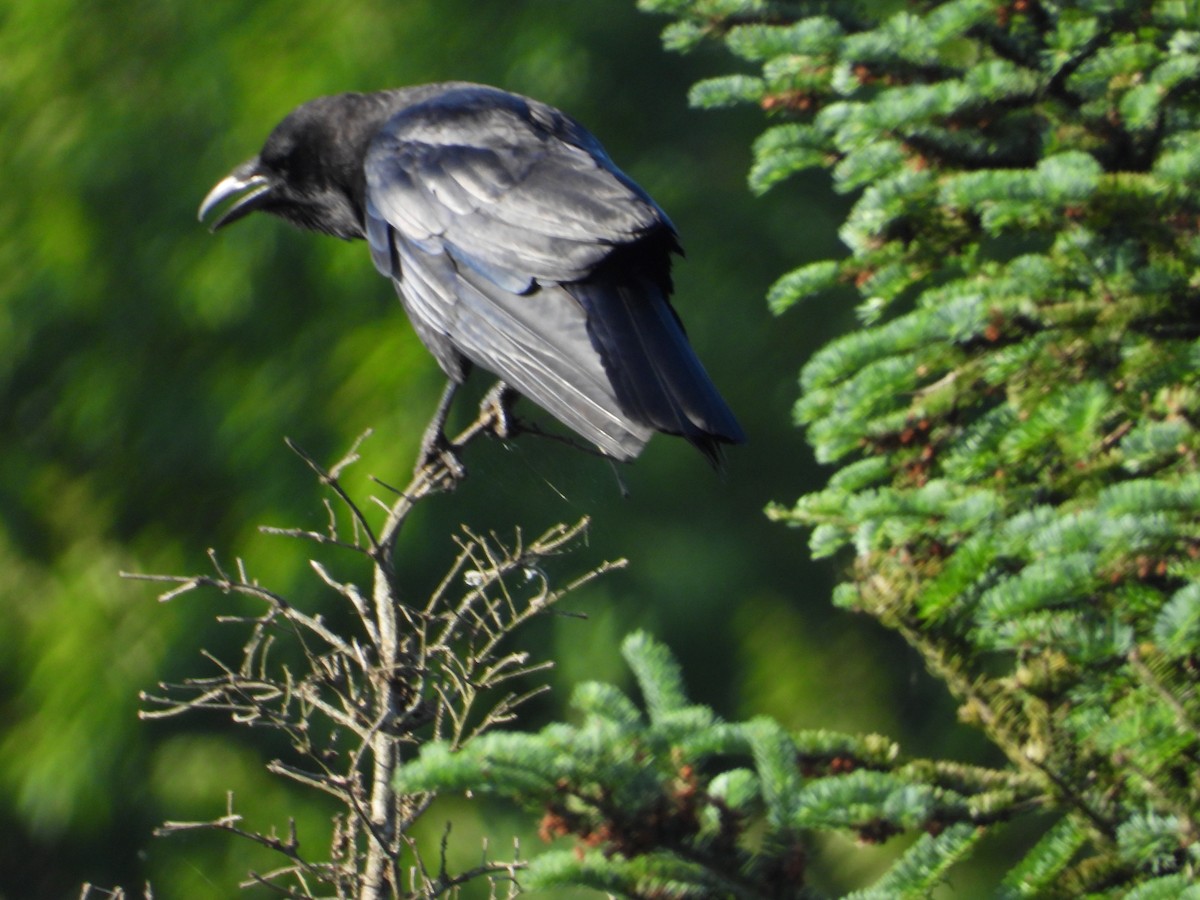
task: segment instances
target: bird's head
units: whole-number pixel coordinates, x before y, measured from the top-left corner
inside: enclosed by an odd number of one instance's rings
[[[236,167],[210,190],[199,207],[199,220],[204,220],[226,201],[232,201],[209,225],[213,232],[258,210],[276,215],[299,227],[349,239],[363,237],[364,160],[371,137],[391,111],[378,95],[343,94],[315,99],[300,106],[279,123],[270,134],[259,154]]]

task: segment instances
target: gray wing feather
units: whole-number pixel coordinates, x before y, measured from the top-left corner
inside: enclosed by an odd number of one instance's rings
[[[373,139],[366,158],[366,232],[376,267],[394,280],[413,325],[449,376],[461,381],[468,359],[494,374],[614,458],[634,458],[655,429],[683,434],[716,462],[719,441],[742,440],[741,431],[695,357],[668,302],[667,253],[674,245],[674,227],[649,197],[613,165],[596,140],[577,123],[550,107],[488,87],[453,85],[396,113]],[[616,249],[636,245],[651,238],[664,258],[650,269],[621,272],[609,265]]]
[[[402,302],[423,341],[428,345],[451,378],[462,379],[462,356],[494,374],[610,455],[622,460],[634,458],[649,438],[653,429],[629,419],[623,412],[598,354],[593,348],[583,307],[560,286],[553,285],[519,296],[470,270],[460,269],[447,254],[430,254],[396,236],[393,240],[404,277],[396,281]],[[448,366],[442,352],[451,346],[455,355]]]
[[[561,113],[503,92],[484,88],[460,88],[409,107],[395,115],[374,138],[365,163],[368,197],[379,215],[406,238],[432,250],[429,241],[440,241],[479,272],[522,282],[581,280],[615,246],[672,225],[649,197],[611,165],[594,139]]]

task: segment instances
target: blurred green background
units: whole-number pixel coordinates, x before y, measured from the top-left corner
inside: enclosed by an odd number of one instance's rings
[[[149,879],[158,898],[227,897],[247,869],[271,862],[249,844],[210,834],[153,839],[156,823],[219,816],[230,788],[253,828],[298,818],[304,844],[324,847],[330,809],[262,772],[262,762],[283,749],[215,717],[139,723],[137,691],[206,671],[199,649],[234,655],[241,635],[212,621],[222,598],[194,595],[160,606],[151,586],[119,579],[117,571],[204,572],[210,546],[277,590],[315,608],[331,602],[304,562],[312,547],[257,533],[260,524],[320,527],[320,490],[281,440],[289,435],[319,459],[332,461],[367,427],[375,430],[348,482],[364,497],[370,473],[396,483],[405,477],[443,381],[360,244],[343,244],[258,216],[212,237],[194,219],[199,199],[295,105],[319,94],[455,78],[482,81],[539,97],[579,117],[675,220],[689,256],[677,266],[677,304],[698,350],[752,438],[718,478],[683,441],[657,437],[637,464],[619,469],[630,495],[624,499],[610,464],[534,438],[472,448],[468,483],[417,512],[401,551],[414,596],[434,585],[451,558],[456,525],[532,532],[590,513],[594,526],[577,566],[625,555],[632,565],[567,601],[589,620],[557,620],[524,635],[536,655],[560,658],[552,695],[528,726],[561,714],[572,684],[592,677],[628,682],[615,648],[631,628],[649,627],[679,654],[695,697],[730,718],[770,712],[789,726],[885,731],[913,751],[977,759],[980,744],[954,724],[953,705],[894,637],[829,607],[832,569],[808,562],[804,535],[767,522],[761,510],[772,498],[788,502],[823,480],[790,416],[798,367],[814,348],[851,323],[836,301],[772,320],[762,296],[786,268],[841,252],[835,233],[844,207],[821,178],[794,182],[759,200],[744,188],[750,141],[764,124],[753,111],[699,114],[685,104],[691,83],[736,66],[716,50],[680,58],[659,48],[661,21],[638,13],[630,0],[459,0],[200,2],[193,0],[2,0],[0,16],[0,600],[0,898],[77,896],[82,881],[137,890]],[[454,843],[472,860],[486,831],[499,849],[521,825],[516,817],[454,803]]]

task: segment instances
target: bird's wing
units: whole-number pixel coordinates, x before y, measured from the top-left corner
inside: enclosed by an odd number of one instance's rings
[[[610,162],[597,141],[573,120],[551,108],[499,90],[472,86],[453,89],[414,105],[394,115],[371,142],[365,165],[368,224],[377,266],[387,274],[395,276],[390,250],[377,244],[384,222],[406,241],[428,252],[443,252],[511,293],[525,293],[537,282],[573,282],[587,277],[612,248],[657,233],[674,235],[670,222],[653,201]]]
[[[664,242],[660,253],[665,273],[667,248],[674,245],[674,229],[651,199],[613,165],[593,137],[570,119],[550,108],[494,89],[472,87],[450,91],[397,113],[376,135],[366,156],[366,230],[376,268],[394,280],[417,331],[450,376],[461,379],[462,356],[501,378],[610,455],[624,460],[635,456],[652,432],[650,424],[630,417],[616,395],[606,355],[589,332],[588,309],[562,285],[587,280],[614,248],[655,234]]]

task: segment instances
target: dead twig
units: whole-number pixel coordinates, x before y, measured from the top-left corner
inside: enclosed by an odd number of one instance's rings
[[[291,440],[287,443],[331,494],[324,502],[328,522],[323,530],[263,527],[264,534],[309,542],[318,550],[351,551],[359,572],[345,576],[328,560],[308,560],[318,580],[352,612],[350,627],[335,627],[254,580],[239,558],[230,572],[210,550],[211,575],[122,574],[166,587],[157,598],[164,603],[201,590],[245,598],[260,607],[258,613],[216,616],[219,624],[249,629],[237,662],[202,653],[215,673],[164,684],[142,695],[145,720],[208,710],[228,714],[235,723],[271,729],[287,737],[296,758],[271,760],[266,769],[301,787],[327,795],[341,805],[324,860],[302,856],[294,822],[281,835],[247,828],[228,794],[225,815],[206,821],[166,822],[155,833],[165,835],[203,829],[221,831],[252,842],[283,861],[277,867],[249,873],[244,885],[259,885],[282,897],[334,896],[366,900],[445,897],[476,878],[509,883],[508,897],[515,896],[520,853],[507,862],[484,858],[469,870],[452,873],[447,868],[444,837],[436,873],[426,866],[408,830],[435,799],[429,795],[397,795],[391,785],[403,753],[429,739],[446,739],[457,747],[497,725],[512,721],[525,703],[548,689],[536,679],[551,666],[505,643],[515,630],[553,608],[565,595],[625,562],[604,562],[555,586],[552,561],[584,543],[588,521],[556,526],[528,541],[518,528],[508,540],[464,527],[451,538],[459,550],[440,584],[420,603],[405,597],[395,563],[397,545],[409,513],[423,499],[453,488],[463,473],[457,458],[464,448],[496,427],[497,410],[484,406],[477,420],[448,442],[448,450],[417,469],[403,489],[373,479],[389,496],[363,506],[343,483],[344,473],[359,460],[363,434],[342,458],[326,469]],[[384,508],[382,523],[376,523],[371,505]]]

